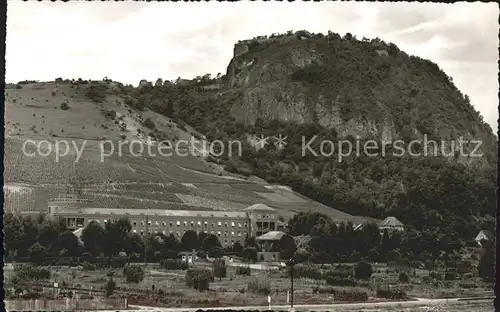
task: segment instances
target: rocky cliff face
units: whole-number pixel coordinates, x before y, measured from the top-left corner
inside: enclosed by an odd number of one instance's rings
[[[229,111],[235,119],[246,124],[254,124],[257,119],[268,120],[277,119],[302,123],[315,122],[329,128],[335,128],[340,136],[369,137],[384,141],[390,141],[412,137],[422,137],[427,133],[431,138],[456,139],[460,136],[484,140],[489,149],[496,148],[496,140],[490,128],[468,102],[468,98],[460,93],[449,78],[432,62],[408,55],[392,44],[387,44],[379,40],[361,41],[351,38],[341,38],[337,35],[297,37],[293,41],[289,35],[283,40],[266,40],[244,41],[235,45],[234,56],[227,69],[227,87],[242,90],[242,100],[234,103]]]

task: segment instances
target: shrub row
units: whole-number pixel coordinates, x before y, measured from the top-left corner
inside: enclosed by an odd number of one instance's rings
[[[236,275],[243,275],[250,276],[251,274],[251,268],[249,267],[244,267],[238,266],[236,269]]]
[[[378,298],[393,299],[391,300],[398,299],[406,299],[408,298],[406,294],[403,290],[397,289],[380,288],[378,289],[377,290],[376,295]]]
[[[189,268],[186,272],[185,278],[187,286],[195,289],[201,292],[209,289],[209,283],[215,281],[211,271],[207,269],[199,268]]]
[[[160,267],[167,270],[187,270],[189,266],[188,263],[179,259],[167,259],[165,260],[161,260],[160,263]]]
[[[368,301],[368,295],[366,292],[354,290],[338,290],[332,287],[316,287],[312,290],[314,294],[329,294],[333,295],[334,299],[338,301],[357,302]]]

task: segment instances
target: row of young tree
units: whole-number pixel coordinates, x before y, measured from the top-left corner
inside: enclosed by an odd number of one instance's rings
[[[425,228],[421,231],[409,230],[402,232],[389,232],[385,231],[381,233],[377,225],[373,223],[368,223],[356,231],[351,223],[342,223],[338,225],[329,217],[317,212],[298,213],[289,221],[288,232],[291,236],[307,235],[311,238],[306,248],[310,253],[312,261],[319,263],[326,263],[352,261],[358,261],[363,257],[375,262],[394,261],[402,259],[421,261],[430,261],[442,260],[447,261],[460,260],[464,245],[456,233],[440,232],[436,230]]]
[[[83,229],[80,239],[70,230],[66,226],[63,220],[50,220],[41,215],[35,218],[7,213],[4,219],[5,251],[8,261],[19,259],[32,258],[37,262],[46,257],[69,257],[74,258],[82,256],[93,257],[103,257],[126,256],[146,261],[158,261],[162,259],[177,259],[180,252],[196,250],[198,255],[219,258],[226,253],[241,255],[249,261],[256,261],[259,247],[254,237],[247,237],[243,246],[239,241],[229,247],[223,248],[217,236],[203,232],[199,233],[190,230],[185,232],[180,240],[172,234],[168,235],[161,233],[150,234],[144,237],[132,231],[132,227],[129,219],[123,218],[107,222],[103,228],[98,222],[91,222]]]

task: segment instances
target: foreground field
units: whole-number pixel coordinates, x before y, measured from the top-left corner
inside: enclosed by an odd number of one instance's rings
[[[147,265],[144,281],[137,283],[130,283],[126,281],[120,269],[85,271],[81,268],[61,267],[51,267],[52,277],[44,284],[50,285],[56,281],[63,292],[70,291],[86,295],[92,288],[93,294],[103,294],[108,277],[110,272],[114,272],[113,279],[116,283],[115,296],[128,295],[129,303],[143,306],[178,307],[258,306],[268,306],[267,294],[257,293],[249,285],[257,281],[269,285],[271,301],[272,305],[288,305],[287,294],[290,288],[290,279],[286,276],[284,271],[258,270],[252,270],[251,276],[236,275],[236,267],[227,267],[227,277],[220,279],[216,278],[210,285],[210,290],[205,292],[199,292],[187,286],[185,280],[185,271],[177,270],[164,270],[155,265]],[[354,287],[332,287],[337,291],[342,291],[366,293],[368,297],[367,302],[384,302],[390,300],[377,298],[377,290],[380,286],[404,290],[409,298],[416,298],[437,299],[485,296],[491,294],[491,286],[474,279],[450,281],[439,281],[423,282],[430,273],[424,270],[417,270],[408,283],[403,284],[398,281],[399,274],[392,271],[386,265],[378,264],[374,266],[374,273],[369,281],[358,281]],[[305,278],[296,278],[294,282],[294,305],[323,304],[340,303],[331,294],[313,291],[319,289],[331,289],[324,280],[316,280]],[[7,286],[9,281],[8,269],[6,274]]]

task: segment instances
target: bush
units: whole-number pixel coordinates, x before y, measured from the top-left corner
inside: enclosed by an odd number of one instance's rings
[[[270,284],[268,279],[259,278],[255,277],[249,282],[247,287],[249,291],[257,294],[268,295],[269,295],[271,291]]]
[[[397,289],[379,288],[376,293],[376,297],[381,298],[389,299],[393,300],[398,299],[407,299],[407,297],[406,293],[402,290]]]
[[[100,103],[104,101],[106,97],[106,87],[99,85],[93,85],[88,88],[88,89],[85,94],[88,98],[97,103]]]
[[[187,286],[191,287],[201,292],[209,289],[209,285],[213,278],[212,274],[210,270],[198,268],[191,268],[186,271],[185,279]]]
[[[213,266],[214,276],[217,277],[221,280],[221,279],[226,277],[227,273],[227,269],[225,263],[226,262],[222,259],[215,259],[214,263],[213,261]]]
[[[123,268],[127,263],[127,257],[113,257],[111,260],[111,267],[116,268]]]
[[[115,288],[116,290],[116,284],[115,282],[111,277],[107,282],[105,286],[106,292],[106,296],[110,297],[109,296],[113,295]]]
[[[47,252],[46,248],[38,243],[34,243],[29,249],[29,256],[30,262],[31,262],[37,265],[41,265],[45,257]]]
[[[41,267],[30,265],[32,264],[21,264],[19,265],[15,265],[14,267],[15,277],[22,280],[31,280],[48,279],[51,277],[51,273],[49,269]]]
[[[323,274],[322,273],[319,269],[312,266],[309,266],[300,264],[295,266],[294,267],[294,277],[299,278],[309,278],[318,280],[323,278]],[[291,277],[291,268],[289,267],[288,266],[287,271],[288,277]]]
[[[334,300],[342,301],[355,302],[368,301],[368,295],[366,292],[354,290],[337,290],[332,287],[316,287],[312,290],[314,294],[330,294],[334,296]]]
[[[116,118],[116,111],[112,110],[106,110],[104,113],[105,118],[109,120],[115,120]]]
[[[238,266],[236,269],[236,275],[243,275],[250,276],[251,274],[251,268],[249,267],[244,267]]]
[[[189,266],[188,263],[179,259],[168,259],[164,260],[161,260],[160,263],[160,267],[167,270],[184,270],[188,269]]]
[[[453,272],[445,272],[444,277],[445,280],[456,280],[458,276],[457,277],[457,273]]]
[[[432,271],[429,273],[429,277],[432,279],[438,280],[442,280],[442,274],[438,272]]]
[[[144,126],[150,129],[155,129],[155,125],[153,121],[149,118],[147,118],[144,123]]]
[[[127,282],[132,282],[137,283],[141,282],[144,278],[145,273],[142,267],[138,265],[126,265],[123,270],[123,273],[125,277]]]
[[[83,262],[82,266],[84,271],[94,271],[96,269],[95,265],[86,261],[84,262]]]
[[[404,273],[406,272],[401,272],[399,275],[399,281],[402,283],[407,283],[409,282],[409,278],[408,274]]]
[[[358,279],[370,279],[371,276],[373,271],[372,265],[364,261],[361,261],[356,264],[354,268],[354,277]]]
[[[343,287],[350,286],[354,286],[356,285],[356,281],[353,278],[349,277],[328,276],[327,276],[325,280],[328,285],[333,286],[339,286]]]
[[[61,102],[60,109],[63,110],[67,110],[69,109],[69,105],[65,102],[63,102],[62,104]]]

